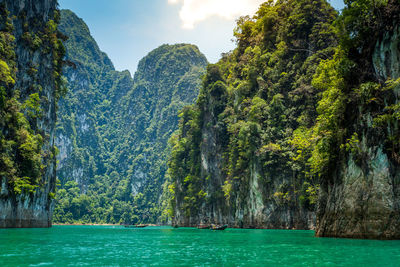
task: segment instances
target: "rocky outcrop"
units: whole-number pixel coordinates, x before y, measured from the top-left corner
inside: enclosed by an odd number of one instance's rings
[[[357,165],[351,155],[348,161],[340,164],[338,172],[334,179],[334,184],[331,184],[328,189],[321,192],[318,226],[316,235],[320,237],[339,237],[358,238],[381,239],[396,239],[400,238],[400,234],[398,230],[400,226],[400,215],[399,211],[400,197],[399,191],[400,183],[399,171],[389,159],[387,154],[382,151],[382,144],[375,146],[365,146],[362,148],[365,153],[367,164],[363,166]],[[367,134],[362,140],[364,143],[369,136]]]
[[[22,146],[15,148],[12,142],[10,149],[14,149],[16,156],[15,161],[11,165],[10,160],[5,160],[5,155],[10,152],[2,150],[3,160],[16,173],[8,173],[0,177],[0,227],[51,227],[51,221],[56,179],[56,165],[54,143],[56,116],[56,106],[60,77],[58,72],[60,67],[62,49],[59,45],[56,24],[58,12],[56,0],[1,0],[0,4],[7,14],[12,25],[11,33],[15,38],[15,42],[13,43],[16,69],[15,84],[10,88],[6,97],[16,95],[15,100],[24,103],[33,95],[38,95],[39,106],[40,114],[32,115],[25,106],[19,114],[29,121],[29,129],[22,137],[22,143],[24,137],[29,139],[31,135],[43,141],[40,149],[40,176],[35,181],[28,175],[30,166],[28,158],[30,154],[21,154],[32,150],[31,147]],[[8,142],[7,137],[12,129],[10,123],[0,125],[1,141]],[[25,183],[23,189],[18,189],[21,183]],[[16,183],[16,175],[20,179]],[[3,24],[2,29],[8,28]],[[18,90],[19,94],[14,93]]]
[[[321,185],[321,193],[318,214],[318,224],[316,235],[322,237],[338,237],[384,239],[400,239],[400,170],[397,156],[385,147],[385,141],[389,138],[381,129],[373,127],[373,121],[371,112],[359,107],[355,127],[358,132],[362,132],[359,143],[359,151],[356,157],[350,153],[345,156],[346,160],[337,163],[336,173],[332,173],[332,179]],[[390,79],[396,79],[400,77],[400,44],[399,46],[400,27],[396,27],[392,32],[387,32],[377,43],[372,58],[374,67],[378,80],[383,81]],[[395,99],[394,104],[398,104],[399,94],[399,88],[394,88],[389,97]],[[387,125],[388,131],[397,131],[397,129],[390,129],[390,125]],[[384,103],[390,102],[385,98]]]

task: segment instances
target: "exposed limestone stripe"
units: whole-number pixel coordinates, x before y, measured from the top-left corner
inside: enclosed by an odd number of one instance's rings
[[[395,79],[400,77],[400,25],[395,28],[394,33],[386,32],[384,35],[382,40],[376,44],[372,59],[375,70],[378,75],[385,80],[390,79]]]

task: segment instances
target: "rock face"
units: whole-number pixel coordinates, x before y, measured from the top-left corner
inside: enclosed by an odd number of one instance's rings
[[[1,63],[6,62],[11,69],[13,58],[17,72],[12,86],[8,84],[1,107],[0,132],[1,145],[0,178],[0,227],[47,227],[51,226],[56,175],[56,164],[54,146],[56,115],[56,109],[60,79],[59,71],[61,64],[62,48],[57,37],[57,18],[58,14],[56,0],[1,0],[0,4],[2,11],[1,34],[3,42],[6,37],[6,45],[12,46],[11,53],[1,55]],[[12,121],[13,114],[19,115],[19,122]],[[16,41],[10,41],[10,36],[14,36]],[[12,102],[15,109],[10,109]],[[2,74],[2,86],[4,76]]]
[[[390,152],[385,146],[386,134],[378,129],[374,128],[371,113],[359,107],[355,127],[363,133],[360,139],[359,154],[363,155],[361,159],[356,159],[350,154],[346,155],[347,160],[339,163],[331,181],[321,185],[321,193],[318,214],[318,226],[316,235],[323,237],[339,237],[385,239],[400,239],[400,169],[398,159],[395,153]],[[377,42],[372,58],[377,78],[382,81],[390,79],[398,79],[400,75],[400,48],[399,43],[400,27],[395,27],[394,31],[385,33],[381,40]],[[393,104],[398,104],[400,88],[395,87],[390,97],[395,100]],[[387,125],[388,131],[398,131]],[[385,99],[386,104],[389,99]]]
[[[227,224],[231,227],[238,228],[283,229],[315,229],[315,212],[300,206],[298,200],[290,202],[279,196],[275,198],[274,193],[282,190],[282,185],[295,184],[288,173],[277,173],[272,177],[268,177],[261,168],[260,158],[251,158],[248,169],[248,181],[232,186],[229,200],[224,195],[227,176],[224,165],[224,157],[227,148],[223,146],[227,141],[217,123],[216,117],[220,114],[215,110],[218,100],[209,95],[204,105],[205,109],[202,119],[201,138],[199,161],[200,174],[203,181],[202,188],[207,195],[205,200],[194,212],[186,213],[186,201],[184,193],[175,194],[176,202],[173,224],[188,227],[195,227],[200,224]],[[179,189],[175,192],[184,192],[192,189],[184,189],[184,183],[176,185]]]
[[[386,80],[390,78],[392,79],[396,79],[400,77],[400,25],[394,28],[393,32],[386,32],[383,37],[381,41],[377,42],[374,52],[373,57],[373,63],[377,76],[381,79]]]
[[[227,183],[226,161],[228,146],[228,138],[224,129],[218,119],[221,115],[221,111],[226,107],[226,97],[224,92],[217,93],[212,88],[212,92],[206,94],[203,99],[197,101],[202,106],[200,134],[201,138],[198,160],[202,191],[197,194],[206,194],[205,198],[197,208],[187,212],[186,204],[187,198],[187,192],[193,190],[189,187],[185,190],[185,181],[177,183],[175,211],[173,223],[181,226],[194,227],[200,224],[227,224],[231,227],[242,228],[281,229],[315,229],[315,213],[311,210],[300,206],[298,201],[287,201],[280,196],[275,197],[273,193],[281,191],[284,185],[295,184],[289,172],[273,172],[273,175],[264,172],[261,167],[262,163],[260,157],[253,155],[248,159],[249,163],[246,172],[247,180],[243,179],[238,182],[231,184]],[[188,155],[182,161],[186,162],[192,155]],[[189,154],[194,154],[197,143]],[[183,115],[183,125],[188,122]],[[227,191],[231,191],[227,200]],[[208,74],[213,72],[209,67]],[[231,189],[225,189],[228,185]],[[186,130],[184,125],[182,131]]]

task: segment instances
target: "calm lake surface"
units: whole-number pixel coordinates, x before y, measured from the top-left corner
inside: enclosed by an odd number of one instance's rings
[[[55,226],[49,229],[0,229],[0,266],[44,266],[48,265],[67,266],[383,266],[400,266],[400,241],[380,241],[322,238],[315,238],[313,231],[227,229],[223,231],[200,230],[192,228],[149,227],[138,229],[126,228],[119,226]]]

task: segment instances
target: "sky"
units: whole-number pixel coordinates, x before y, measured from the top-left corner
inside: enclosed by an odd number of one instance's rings
[[[101,50],[108,54],[117,70],[129,70],[132,75],[136,71],[139,60],[145,56],[154,49],[163,44],[188,43],[197,45],[202,53],[205,54],[210,63],[217,62],[221,54],[234,49],[233,34],[236,19],[243,15],[253,15],[259,5],[265,0],[110,0],[59,0],[60,9],[70,9],[85,21]],[[331,4],[338,10],[343,8],[343,0],[330,0]]]

